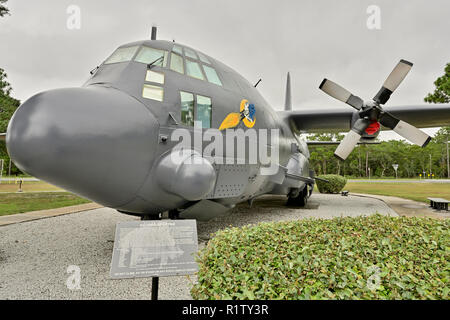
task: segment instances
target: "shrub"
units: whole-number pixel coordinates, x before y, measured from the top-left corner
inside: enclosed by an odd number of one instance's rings
[[[331,175],[322,175],[318,177],[324,179],[325,179],[329,181],[329,182],[322,181],[320,180],[316,180],[316,182],[318,189],[320,193],[339,193],[344,187],[346,184],[347,180],[344,176],[329,174]]]
[[[240,228],[230,228],[217,232],[215,236],[200,253],[198,259],[199,264],[198,283],[193,286],[191,293],[195,299],[448,299],[450,262],[449,251],[450,243],[449,220],[435,220],[428,218],[388,217],[377,215],[367,217],[324,219],[309,219],[292,222],[262,223],[256,226],[247,226]]]

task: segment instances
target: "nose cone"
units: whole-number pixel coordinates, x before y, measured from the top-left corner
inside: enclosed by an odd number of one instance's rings
[[[131,201],[142,184],[152,164],[156,148],[159,126],[155,118],[145,106],[132,97],[116,89],[96,86],[85,88],[74,88],[53,90],[35,95],[20,106],[10,121],[7,132],[6,141],[9,154],[18,167],[29,174],[107,206],[116,207]]]

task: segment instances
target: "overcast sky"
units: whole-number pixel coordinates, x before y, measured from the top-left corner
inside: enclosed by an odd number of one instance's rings
[[[79,86],[88,78],[88,73],[121,44],[150,37],[150,29],[153,24],[158,25],[158,38],[176,41],[188,45],[214,57],[239,72],[252,83],[263,78],[258,87],[264,97],[277,110],[283,106],[287,70],[291,72],[294,108],[329,107],[344,105],[319,91],[318,86],[324,77],[330,78],[364,99],[372,99],[396,63],[402,58],[414,63],[413,69],[389,101],[389,105],[423,104],[423,97],[434,89],[433,80],[442,75],[446,63],[450,61],[450,1],[446,0],[350,0],[279,0],[275,1],[261,0],[241,1],[231,0],[131,0],[127,1],[111,0],[9,0],[7,4],[12,14],[0,19],[0,67],[5,69],[15,97],[23,101],[36,93],[53,88]],[[380,8],[381,30],[367,29],[367,7],[374,4]],[[81,11],[81,29],[67,29],[67,7],[77,5]],[[396,133],[383,133],[384,138],[394,138]],[[424,129],[433,134],[434,129]]]

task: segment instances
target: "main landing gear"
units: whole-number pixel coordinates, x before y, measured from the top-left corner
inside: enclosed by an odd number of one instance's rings
[[[310,195],[310,191],[311,187],[309,185],[305,185],[305,186],[301,191],[295,190],[291,190],[291,191],[288,195],[287,205],[290,206],[304,207],[307,205],[308,199]]]

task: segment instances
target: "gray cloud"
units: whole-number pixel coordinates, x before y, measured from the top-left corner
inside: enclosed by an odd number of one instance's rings
[[[445,64],[450,61],[449,18],[450,3],[446,0],[424,1],[420,0],[376,1],[359,0],[335,1],[329,0],[257,1],[167,0],[163,1],[73,0],[36,0],[32,1],[8,1],[12,15],[0,20],[0,66],[7,71],[16,97],[23,100],[40,91],[58,87],[77,86],[83,83],[92,69],[121,44],[149,37],[151,25],[158,24],[158,38],[176,41],[191,46],[215,57],[239,72],[251,82],[256,82],[260,77],[264,80],[259,86],[261,93],[276,110],[283,105],[286,72],[291,71],[293,91],[294,108],[343,106],[318,90],[319,82],[326,76],[366,99],[371,99],[399,59],[403,58],[414,62],[414,68],[390,100],[389,105],[422,104],[424,96],[434,88],[433,81],[442,74]],[[66,28],[67,7],[73,3],[81,8],[82,30],[71,31]],[[373,3],[381,8],[381,30],[366,29],[367,7]]]

